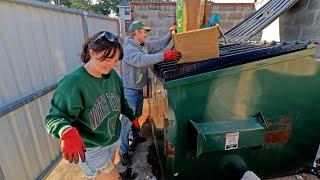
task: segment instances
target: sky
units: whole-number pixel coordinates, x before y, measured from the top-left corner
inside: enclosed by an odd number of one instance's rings
[[[254,0],[210,0],[217,3],[254,3]]]
[[[217,3],[254,3],[254,0],[210,0]],[[93,3],[96,3],[96,0],[92,0]]]

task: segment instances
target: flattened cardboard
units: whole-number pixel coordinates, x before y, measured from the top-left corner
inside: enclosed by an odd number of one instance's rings
[[[219,40],[218,42],[219,34],[218,28],[219,27],[215,26],[213,27],[195,30],[177,34],[174,34],[173,37],[174,45],[176,50],[182,53],[182,56],[178,63],[194,62],[206,60],[219,57]]]

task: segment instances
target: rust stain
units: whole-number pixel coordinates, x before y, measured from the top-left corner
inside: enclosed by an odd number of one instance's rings
[[[286,144],[288,141],[291,135],[292,130],[291,128],[291,124],[292,122],[291,117],[284,117],[277,121],[272,122],[269,120],[268,119],[267,123],[270,128],[274,127],[278,127],[277,129],[268,131],[266,134],[264,139],[266,144]],[[280,125],[280,129],[279,127]]]
[[[281,125],[286,126],[290,126],[292,122],[291,118],[289,117],[286,117],[282,118],[278,121],[271,121],[270,119],[266,119],[266,122],[268,126]]]
[[[279,123],[283,125],[291,125],[292,120],[291,119],[290,117],[287,117],[280,119]]]
[[[169,157],[173,158],[175,155],[175,150],[172,146],[170,142],[167,140],[165,140],[165,154]]]
[[[270,143],[279,144],[283,144],[287,143],[291,135],[291,128],[284,128],[286,129],[275,130],[267,132],[265,136],[265,143],[270,144]]]

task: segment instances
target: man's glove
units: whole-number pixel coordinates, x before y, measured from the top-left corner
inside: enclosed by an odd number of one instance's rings
[[[134,128],[138,131],[140,131],[140,125],[137,117],[133,122],[132,120],[132,124]]]
[[[177,51],[173,50],[168,50],[164,51],[164,60],[179,60],[181,57],[181,53]]]
[[[61,146],[62,150],[63,158],[69,161],[69,163],[72,163],[73,162],[77,164],[79,160],[78,158],[79,156],[80,155],[82,162],[85,162],[85,147],[83,142],[81,138],[77,129],[73,127],[65,130],[67,132],[64,132],[60,138],[61,142]]]

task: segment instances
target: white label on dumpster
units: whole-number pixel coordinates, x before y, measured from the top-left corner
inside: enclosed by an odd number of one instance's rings
[[[234,132],[230,133],[227,133],[226,136],[225,150],[229,150],[236,149],[238,148],[239,132]]]

